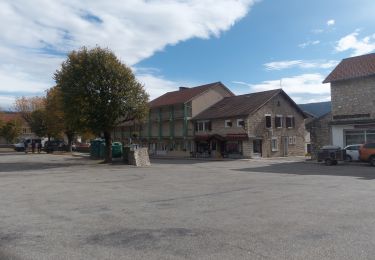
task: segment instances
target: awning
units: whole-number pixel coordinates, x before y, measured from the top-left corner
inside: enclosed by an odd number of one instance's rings
[[[244,133],[240,133],[242,134],[227,134],[226,137],[227,140],[239,141],[240,140],[247,140],[249,139],[248,134]]]
[[[221,141],[223,141],[226,139],[223,136],[216,134],[209,135],[207,134],[205,135],[196,135],[194,139],[196,141],[208,141],[214,139]]]

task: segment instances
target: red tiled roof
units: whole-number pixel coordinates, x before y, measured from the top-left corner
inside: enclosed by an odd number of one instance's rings
[[[15,112],[0,112],[0,121],[2,121],[6,123],[14,120],[19,119],[21,118],[20,114]]]
[[[286,93],[281,89],[272,90],[230,97],[226,97],[220,101],[203,111],[194,118],[195,120],[204,119],[229,118],[239,116],[249,115],[255,112],[264,105],[275,96],[281,93],[285,96],[296,109],[298,111],[305,117],[304,113]]]
[[[226,89],[232,94],[229,89],[228,89],[220,82],[214,82],[216,83],[212,83],[195,87],[191,88],[185,88],[181,90],[170,92],[168,92],[161,96],[153,100],[149,103],[150,107],[157,107],[170,105],[177,104],[182,104],[189,101],[190,100],[196,96],[206,91],[211,88],[216,86],[220,86],[220,85]]]
[[[263,105],[274,96],[282,91],[281,89],[276,89],[274,90],[266,91],[236,96],[228,97],[225,98],[215,104],[197,115],[194,119],[207,119],[222,118],[233,117],[241,115],[246,115],[250,114],[256,110]]]
[[[375,75],[375,53],[365,55],[343,59],[336,67],[327,77],[322,83],[336,82],[335,81],[345,80],[362,77],[368,76]]]

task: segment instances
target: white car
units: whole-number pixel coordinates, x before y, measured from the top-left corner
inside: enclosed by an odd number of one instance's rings
[[[359,149],[361,145],[362,144],[352,144],[354,145],[349,145],[344,148],[346,151],[346,160],[349,161],[358,161],[359,159]]]

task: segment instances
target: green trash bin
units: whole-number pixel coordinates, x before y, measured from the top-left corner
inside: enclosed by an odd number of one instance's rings
[[[100,139],[95,139],[90,142],[90,157],[94,159],[103,158],[105,157],[101,157],[101,146],[104,142],[104,140]]]
[[[99,158],[104,159],[105,157],[105,153],[106,145],[104,139],[103,142],[100,144],[99,149]]]
[[[120,142],[113,142],[112,145],[112,157],[114,158],[118,158],[122,157],[122,143]]]

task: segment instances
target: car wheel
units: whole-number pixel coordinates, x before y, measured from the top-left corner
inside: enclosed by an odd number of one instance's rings
[[[326,159],[325,162],[326,167],[327,166],[331,166],[333,163],[331,159]]]
[[[352,157],[350,155],[346,155],[345,160],[345,161],[350,162],[352,161]]]
[[[337,165],[338,163],[337,159],[336,161],[335,159],[333,162],[332,160],[332,165]]]
[[[371,156],[370,159],[370,164],[371,166],[375,166],[375,156]]]

